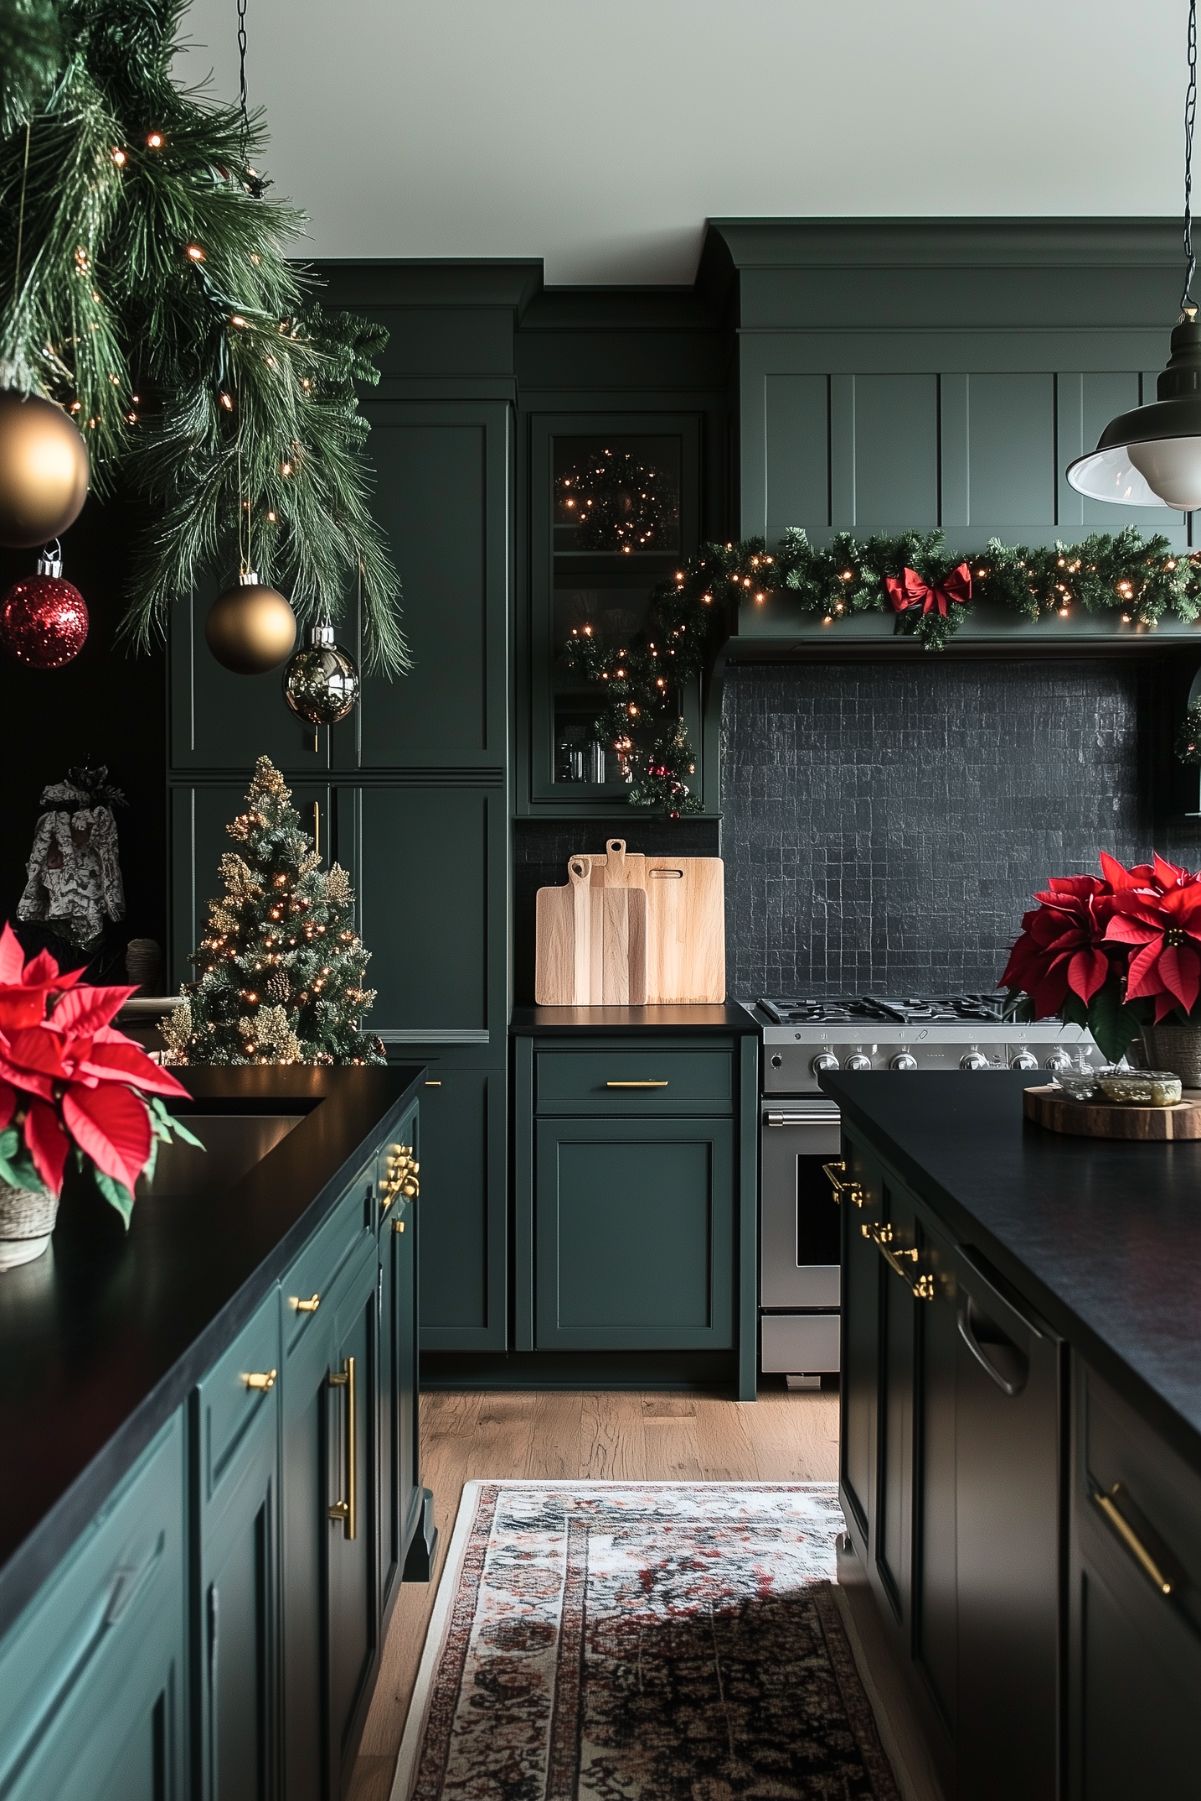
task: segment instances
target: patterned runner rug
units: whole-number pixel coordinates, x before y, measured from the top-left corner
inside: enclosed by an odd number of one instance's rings
[[[785,1801],[900,1801],[848,1638],[836,1589],[834,1541],[843,1523],[833,1484],[518,1483],[469,1483],[464,1495],[419,1674],[393,1789],[393,1801]]]

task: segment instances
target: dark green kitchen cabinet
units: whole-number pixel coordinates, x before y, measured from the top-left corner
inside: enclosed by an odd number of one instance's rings
[[[371,1231],[331,1290],[319,1293],[319,1304],[284,1364],[281,1424],[283,1716],[283,1791],[290,1801],[329,1801],[338,1794],[377,1648],[379,1489],[376,1481],[379,1270],[377,1239]]]
[[[848,1533],[856,1542],[866,1566],[871,1522],[874,1518],[877,1473],[880,1261],[874,1244],[863,1232],[865,1223],[880,1221],[884,1182],[878,1165],[860,1147],[848,1142],[842,1162],[831,1167],[831,1175],[838,1178],[839,1186],[832,1184],[829,1204],[840,1209],[841,1310],[840,1315],[840,1492]]]
[[[193,1612],[193,1678],[196,1697],[195,1763],[198,1774],[197,1801],[255,1801],[277,1794],[280,1641],[278,1611],[279,1529],[279,1307],[273,1291],[192,1396],[194,1501],[199,1529],[199,1554]]]
[[[505,1350],[507,1339],[508,1261],[508,1081],[504,1068],[478,1070],[432,1061],[421,1104],[422,1172],[431,1200],[422,1212],[420,1274],[421,1346],[427,1351]]]
[[[735,1272],[731,1255],[734,1221],[734,1130],[732,1121],[619,1119],[542,1119],[537,1124],[534,1247],[537,1273],[535,1308],[536,1349],[727,1349],[734,1344]]]
[[[206,923],[208,903],[223,890],[218,868],[221,855],[236,848],[226,829],[240,811],[253,768],[253,757],[246,768],[245,781],[173,785],[169,795],[171,844],[171,936],[167,991],[171,992],[194,975],[190,960]],[[291,784],[292,798],[304,826],[326,858],[337,854],[332,839],[331,789],[321,781]]]
[[[529,477],[529,600],[520,635],[522,725],[518,735],[517,809],[523,814],[594,818],[626,805],[626,783],[611,747],[596,740],[594,722],[605,703],[601,688],[567,668],[563,648],[572,632],[586,632],[616,651],[644,624],[650,592],[699,546],[702,535],[702,413],[637,411],[535,413],[527,420]],[[703,751],[702,687],[698,680],[685,685],[683,710],[699,760]],[[631,471],[593,498],[585,486],[592,470],[611,466]],[[696,774],[695,791],[707,791],[703,759]]]
[[[1191,1796],[1197,1788],[1197,1699],[1201,1692],[1201,1476],[1081,1358],[1074,1359],[1072,1477],[1069,1520],[1068,1801],[1115,1801],[1134,1795]]]
[[[372,399],[366,409],[372,422],[370,453],[375,469],[373,508],[393,547],[403,582],[403,623],[414,667],[411,674],[391,680],[368,670],[360,623],[350,646],[364,667],[360,706],[331,731],[333,764],[337,770],[429,770],[503,768],[508,760],[508,596],[512,555],[511,410],[503,401],[401,401]]]
[[[226,583],[223,579],[200,585],[172,606],[168,635],[169,689],[169,753],[171,768],[178,772],[201,770],[244,772],[247,780],[258,757],[268,755],[278,767],[320,774],[328,768],[330,756],[329,728],[316,732],[290,712],[282,698],[282,666],[252,677],[231,672],[217,662],[205,641],[204,626],[211,600]]]
[[[416,1044],[424,1048],[490,1047],[492,1058],[503,1057],[508,1003],[508,809],[505,785],[469,786],[431,780],[403,784],[339,786],[335,792],[337,856],[351,871],[356,888],[360,931],[372,955],[367,977],[378,994],[370,1022],[388,1046]]]
[[[183,1420],[177,1414],[156,1438],[0,1646],[0,1793],[9,1801],[187,1801],[186,1603]]]

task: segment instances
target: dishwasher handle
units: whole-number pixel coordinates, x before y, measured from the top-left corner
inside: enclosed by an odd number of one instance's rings
[[[974,1359],[998,1389],[1008,1398],[1016,1398],[1025,1388],[1029,1374],[1029,1357],[979,1307],[971,1295],[961,1292],[957,1310],[957,1323],[959,1335]]]

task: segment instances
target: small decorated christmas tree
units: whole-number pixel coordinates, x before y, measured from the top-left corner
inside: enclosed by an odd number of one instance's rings
[[[226,829],[239,849],[224,854],[219,864],[224,893],[210,903],[206,930],[192,959],[198,976],[181,990],[181,1001],[162,1027],[168,1064],[382,1064],[383,1044],[362,1032],[360,1021],[376,997],[363,983],[369,956],[353,926],[353,891],[346,871],[336,864],[326,871],[300,821],[280,772],[267,757],[259,758],[243,810]]]

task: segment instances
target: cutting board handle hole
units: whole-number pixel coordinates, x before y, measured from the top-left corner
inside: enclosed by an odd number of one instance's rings
[[[682,880],[684,873],[681,869],[657,868],[650,870],[652,879],[663,879]]]
[[[570,873],[577,878],[581,878],[589,874],[590,864],[582,858],[572,859],[569,865]]]

